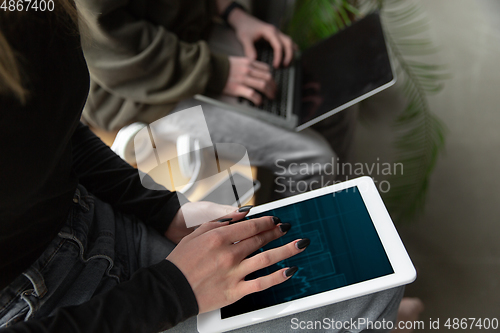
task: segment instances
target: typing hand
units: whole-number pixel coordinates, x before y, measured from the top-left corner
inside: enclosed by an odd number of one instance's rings
[[[272,77],[269,66],[267,64],[245,57],[237,57],[229,56],[230,67],[229,74],[223,93],[229,95],[239,97],[243,97],[258,105],[262,102],[262,97],[258,92],[262,93],[272,100],[275,96],[276,92],[276,85]]]
[[[295,255],[303,251],[296,244],[299,240],[294,241],[280,247],[262,252],[249,258],[246,257],[269,242],[284,235],[289,228],[290,224],[274,224],[280,221],[268,216],[259,218],[243,221],[239,223],[228,225],[229,222],[207,222],[182,240],[167,258],[179,268],[190,284],[196,297],[200,313],[211,311],[230,304],[251,293],[261,291],[285,281],[295,272],[295,268],[284,268],[262,277],[246,281],[244,277],[251,273]]]
[[[255,42],[261,39],[267,40],[273,48],[274,55],[273,64],[274,68],[278,68],[282,62],[285,67],[290,64],[293,56],[293,51],[296,47],[291,38],[281,32],[275,27],[260,20],[250,15],[244,11],[236,7],[231,13],[228,18],[228,22],[235,30],[237,36],[243,46],[246,56],[252,60],[256,60],[257,54],[254,45]]]

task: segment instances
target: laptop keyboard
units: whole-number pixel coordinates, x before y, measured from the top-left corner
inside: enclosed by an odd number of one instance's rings
[[[259,42],[255,44],[257,52],[257,60],[265,63],[269,65],[271,69],[271,72],[277,86],[276,94],[274,99],[270,99],[262,94],[262,103],[256,107],[251,101],[250,105],[284,118],[286,117],[286,110],[288,97],[289,75],[290,67],[275,69],[272,64],[273,60],[273,50],[269,43],[265,42]]]

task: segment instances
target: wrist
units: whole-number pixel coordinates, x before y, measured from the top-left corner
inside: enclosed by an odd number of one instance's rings
[[[237,29],[238,23],[241,22],[242,19],[248,15],[247,12],[240,8],[235,8],[230,14],[227,21],[228,25],[229,25],[235,29]]]
[[[245,8],[240,4],[236,2],[232,1],[227,7],[222,14],[222,18],[227,25],[233,27],[234,29],[238,25],[239,21],[247,15]]]

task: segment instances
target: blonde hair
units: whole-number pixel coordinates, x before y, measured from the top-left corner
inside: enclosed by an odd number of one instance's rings
[[[0,95],[9,95],[13,96],[23,104],[25,104],[30,92],[25,88],[26,78],[23,78],[22,71],[19,63],[16,59],[16,53],[9,43],[3,32],[0,29]],[[59,0],[60,3],[55,6],[54,15],[62,21],[64,25],[68,26],[68,21],[74,23],[73,27],[77,27],[78,15],[74,2],[70,0]],[[29,17],[26,13],[16,15],[12,13],[8,15],[16,16],[16,19],[19,19],[18,15]],[[1,18],[5,21],[5,16]]]
[[[28,92],[23,86],[23,85],[18,64],[15,58],[15,53],[0,30],[0,94],[2,95],[13,94],[23,105],[26,101]]]

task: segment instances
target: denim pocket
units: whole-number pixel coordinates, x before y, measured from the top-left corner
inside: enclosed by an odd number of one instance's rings
[[[92,285],[98,285],[103,277],[113,264],[113,259],[105,253],[113,253],[113,249],[103,249],[104,255],[95,255],[89,258],[84,258],[85,250],[83,243],[87,243],[88,234],[92,227],[94,208],[93,197],[89,196],[83,187],[79,186],[76,190],[73,199],[73,204],[66,221],[60,232],[40,256],[26,271],[0,292],[0,327],[5,327],[24,320],[50,315],[60,306],[80,304],[93,296],[94,292]],[[93,259],[99,263],[88,263]],[[113,241],[108,241],[111,247],[113,247]],[[82,290],[87,290],[83,294]]]

